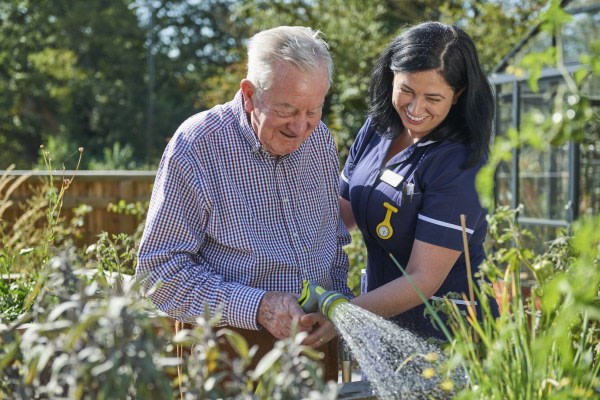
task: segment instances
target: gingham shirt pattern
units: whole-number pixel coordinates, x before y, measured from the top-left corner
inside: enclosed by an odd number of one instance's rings
[[[220,324],[249,329],[260,329],[256,321],[259,303],[266,291],[284,291],[299,294],[304,279],[351,296],[347,283],[348,259],[342,247],[350,242],[350,237],[339,216],[337,186],[339,171],[337,150],[328,129],[322,122],[296,152],[277,159],[271,156],[261,147],[243,109],[241,92],[237,92],[233,101],[193,116],[181,125],[167,146],[158,169],[140,249],[137,274],[142,277],[147,294],[160,310],[182,321],[191,322],[204,314],[205,304],[213,315],[218,311],[221,315]]]

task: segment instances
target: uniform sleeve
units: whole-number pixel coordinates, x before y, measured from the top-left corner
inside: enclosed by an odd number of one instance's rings
[[[469,239],[485,217],[485,211],[480,204],[478,194],[475,187],[475,179],[481,165],[466,169],[460,168],[468,156],[468,147],[457,144],[441,154],[436,155],[433,160],[428,160],[428,166],[423,169],[421,188],[423,192],[423,207],[418,216],[416,239],[436,245],[460,251],[464,251],[461,221],[461,214],[465,214],[467,238]]]
[[[172,317],[185,322],[195,322],[197,317],[203,316],[206,306],[212,315],[221,314],[219,325],[228,325],[248,329],[259,329],[256,319],[260,302],[265,293],[264,291],[225,281],[222,277],[212,272],[213,268],[202,258],[201,250],[205,237],[205,230],[208,222],[210,198],[204,188],[201,167],[192,163],[182,155],[183,147],[177,134],[167,146],[157,173],[143,235],[138,254],[138,264],[136,274],[141,278],[147,295],[158,308]]]

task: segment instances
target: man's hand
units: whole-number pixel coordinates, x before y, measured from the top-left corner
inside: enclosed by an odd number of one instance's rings
[[[289,293],[281,292],[267,292],[261,301],[259,306],[257,322],[266,329],[274,336],[278,339],[284,339],[290,337],[292,328],[294,324],[294,320],[298,321],[304,314],[298,303],[296,296]],[[298,324],[297,331],[309,331],[311,327],[306,327]]]

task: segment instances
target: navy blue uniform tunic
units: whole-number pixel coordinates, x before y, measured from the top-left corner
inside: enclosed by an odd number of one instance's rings
[[[475,177],[482,164],[466,169],[461,168],[471,154],[470,145],[445,141],[431,141],[425,137],[394,156],[385,163],[384,159],[392,142],[376,133],[369,118],[360,131],[351,149],[340,180],[340,193],[343,198],[350,201],[357,225],[362,233],[368,254],[367,275],[369,292],[401,276],[401,272],[388,254],[393,254],[402,267],[406,268],[415,239],[462,252],[449,274],[433,298],[441,297],[450,292],[469,293],[460,215],[465,214],[472,274],[476,273],[485,256],[483,245],[487,229],[486,212],[480,203],[475,187]],[[421,335],[443,338],[441,331],[433,327],[429,319],[424,317],[424,304],[392,318],[395,322]],[[381,175],[387,170],[387,177]]]

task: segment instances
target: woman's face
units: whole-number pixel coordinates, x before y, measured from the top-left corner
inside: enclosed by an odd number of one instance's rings
[[[417,140],[426,135],[442,123],[460,94],[455,92],[447,83],[443,77],[434,70],[428,70],[420,72],[406,73],[395,72],[393,83],[392,103],[399,115],[405,129],[413,139]]]

